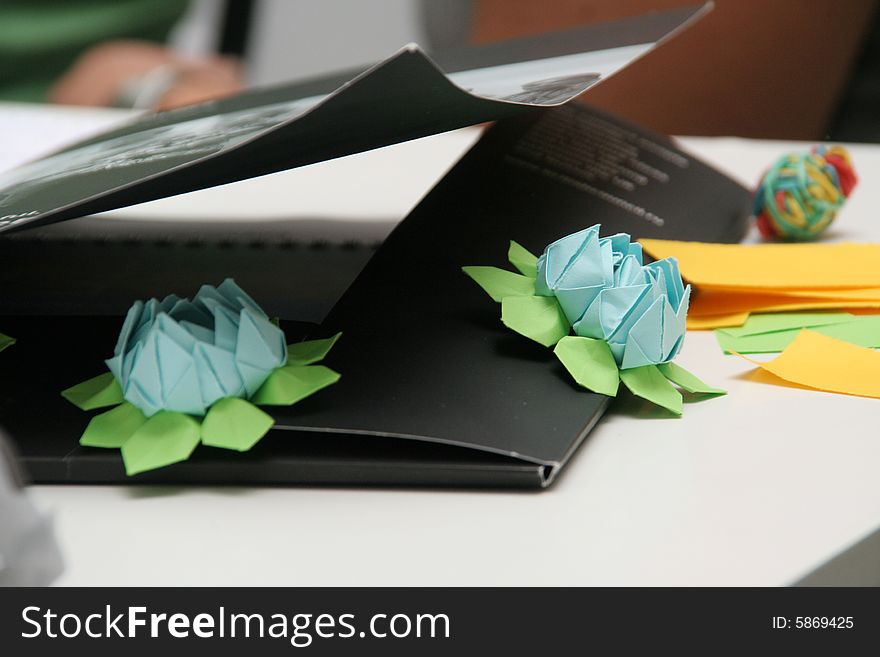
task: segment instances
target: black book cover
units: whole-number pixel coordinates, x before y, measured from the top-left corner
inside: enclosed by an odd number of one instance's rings
[[[0,234],[275,172],[467,126],[526,113],[540,107],[561,105],[629,64],[706,12],[712,5],[708,3],[539,36],[467,48],[430,57],[413,43],[369,69],[293,84],[249,91],[230,98],[155,114],[80,143],[0,175]]]

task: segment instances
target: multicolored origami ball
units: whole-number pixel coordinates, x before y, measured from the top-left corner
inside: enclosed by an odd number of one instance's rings
[[[804,241],[814,239],[831,224],[858,182],[849,154],[845,148],[840,146],[816,146],[809,154],[789,154],[779,159],[764,176],[755,196],[753,210],[760,233],[767,239],[780,239]]]

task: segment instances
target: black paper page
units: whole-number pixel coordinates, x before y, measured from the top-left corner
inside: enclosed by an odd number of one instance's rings
[[[572,31],[447,54],[443,60],[453,73],[446,74],[414,44],[356,77],[340,76],[308,83],[251,92],[230,99],[158,114],[0,175],[0,232],[34,226],[257,176],[533,110],[536,106],[562,104],[653,48],[657,42],[703,12],[705,8],[693,7],[646,15]]]

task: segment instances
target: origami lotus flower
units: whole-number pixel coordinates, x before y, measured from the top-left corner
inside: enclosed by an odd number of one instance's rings
[[[520,274],[493,267],[463,267],[464,271],[502,305],[502,320],[505,325],[545,346],[554,347],[555,354],[577,382],[590,390],[612,396],[616,395],[620,380],[634,393],[680,414],[682,397],[670,382],[692,393],[723,394],[672,362],[683,344],[690,289],[684,286],[675,260],[670,258],[644,265],[641,245],[623,233],[603,238],[598,235],[600,226],[596,225],[551,243],[539,258],[512,241],[507,257]]]
[[[112,358],[105,361],[110,371],[65,390],[62,395],[85,411],[112,405],[116,408],[93,417],[79,441],[87,447],[120,448],[127,473],[131,475],[187,459],[199,443],[214,447],[243,451],[251,449],[274,425],[274,419],[254,404],[291,405],[340,379],[335,371],[316,363],[324,358],[339,336],[287,345],[283,331],[273,324],[257,303],[229,278],[218,286],[203,286],[192,300],[171,295],[160,301],[135,302],[124,321]]]
[[[643,266],[641,245],[630,241],[630,235],[620,234],[604,238],[599,238],[599,225],[563,238],[549,245],[537,262],[536,295],[555,296],[566,317],[577,335],[606,341],[619,367],[627,369],[671,361],[678,353],[683,342],[690,289],[683,286],[677,262],[670,258]]]
[[[128,312],[112,357],[105,362],[123,390],[124,398],[150,417],[161,410],[176,411],[193,415],[203,415],[214,402],[225,397],[251,397],[274,370],[286,363],[287,353],[284,334],[249,296],[228,278],[218,287],[203,285],[192,301],[172,295],[162,300],[137,301]]]

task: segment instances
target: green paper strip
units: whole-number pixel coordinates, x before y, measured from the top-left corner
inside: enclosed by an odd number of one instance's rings
[[[578,384],[592,391],[610,396],[616,396],[618,391],[620,378],[617,365],[609,346],[605,341],[575,336],[566,336],[560,340],[553,351]]]
[[[11,346],[17,341],[13,338],[4,334],[0,333],[0,352],[7,348]]]
[[[126,473],[130,476],[176,463],[188,459],[200,441],[200,427],[198,422],[191,417],[182,413],[166,411],[160,411],[139,427],[121,447],[122,456],[126,469]]]
[[[258,391],[251,399],[251,403],[266,405],[291,405],[338,381],[341,377],[338,373],[324,366],[286,366],[273,371]]]
[[[274,425],[274,419],[248,401],[238,398],[230,397],[221,399],[212,405],[201,424],[201,442],[205,445],[244,452],[251,449]]]
[[[723,329],[725,333],[736,337],[781,331],[829,325],[851,321],[856,317],[850,313],[832,312],[786,312],[782,313],[773,313],[751,314],[747,320],[742,326]]]
[[[148,420],[139,409],[128,402],[124,402],[118,406],[92,418],[80,439],[80,444],[84,446],[103,448],[119,448]]]
[[[681,394],[666,378],[659,370],[655,364],[635,368],[620,370],[620,379],[632,393],[664,408],[680,416],[683,410],[683,399]]]
[[[63,397],[83,410],[90,410],[119,404],[124,401],[123,393],[118,383],[109,371],[98,376],[71,387],[61,392]]]
[[[299,366],[312,364],[323,360],[343,333],[338,333],[330,338],[317,340],[306,341],[288,345],[288,356],[287,365],[295,365]]]
[[[783,351],[795,338],[801,332],[801,328],[789,330],[737,337],[725,331],[715,331],[716,338],[721,348],[727,353],[736,352],[741,354],[764,353],[777,353]],[[880,316],[851,316],[848,322],[811,327],[811,330],[827,336],[868,348],[880,348]]]
[[[479,266],[468,266],[461,269],[488,293],[494,301],[501,302],[505,297],[516,296],[532,296],[535,292],[535,279],[495,267]]]
[[[537,278],[537,264],[538,258],[522,246],[516,242],[511,240],[508,252],[508,260],[521,274],[533,279]]]
[[[728,394],[725,390],[708,385],[686,369],[673,362],[669,362],[657,365],[658,370],[670,381],[686,391],[694,394],[723,395]]]
[[[502,299],[502,322],[511,329],[547,347],[554,346],[562,338],[570,333],[570,325],[555,297],[531,296],[512,296]]]

